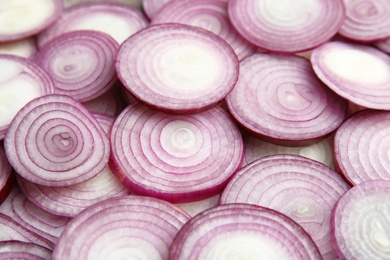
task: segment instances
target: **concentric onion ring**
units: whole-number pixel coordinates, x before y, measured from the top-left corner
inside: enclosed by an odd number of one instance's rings
[[[81,104],[70,97],[52,94],[36,98],[30,102],[19,111],[11,123],[4,141],[5,152],[10,163],[18,174],[34,183],[47,186],[67,186],[85,181],[95,176],[104,169],[109,159],[110,147],[108,137],[96,120]]]

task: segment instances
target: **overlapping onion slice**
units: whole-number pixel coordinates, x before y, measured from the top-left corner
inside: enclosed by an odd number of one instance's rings
[[[177,23],[186,24],[199,27],[210,31],[218,35],[231,45],[240,60],[250,55],[255,51],[255,47],[241,36],[230,23],[227,11],[227,2],[212,0],[192,0],[190,1],[173,1],[166,4],[152,19],[151,24],[172,23]]]
[[[363,182],[355,186],[343,195],[334,208],[331,221],[334,246],[341,259],[387,259],[390,254],[389,220],[390,216],[390,182],[381,180]]]
[[[51,39],[66,32],[78,30],[94,30],[106,33],[116,40],[120,44],[127,38],[136,32],[146,27],[149,23],[147,19],[139,9],[125,4],[102,2],[96,2],[92,3],[82,3],[65,9],[60,18],[45,30],[38,35],[37,43],[40,48]]]
[[[224,98],[230,92],[237,80],[239,67],[238,58],[228,43],[213,33],[197,27],[181,24],[160,24],[150,26],[127,39],[120,47],[117,57],[116,67],[119,78],[124,85],[135,97],[148,104],[161,110],[177,112],[197,112],[215,105]]]
[[[73,31],[62,34],[51,40],[40,49],[34,60],[41,67],[50,75],[54,83],[55,89],[55,93],[71,96],[80,102],[85,102],[96,98],[106,92],[113,86],[117,79],[114,64],[114,59],[119,45],[113,38],[103,32],[87,30],[81,31]]]
[[[112,198],[98,203],[90,207],[82,212],[69,222],[65,230],[62,234],[53,252],[53,260],[66,259],[129,259],[167,259],[169,247],[174,237],[182,226],[189,218],[189,216],[171,204],[167,202],[153,198],[131,195],[122,197]]]
[[[12,170],[12,168],[8,161],[5,154],[4,149],[3,143],[0,143],[0,205],[6,198],[9,194],[12,188],[14,180],[14,174]]]
[[[169,256],[169,260],[190,259],[300,259],[309,260],[322,259],[315,244],[309,235],[294,221],[279,212],[266,208],[254,205],[235,203],[237,204],[222,205],[205,211],[199,214],[194,217],[184,225],[175,238],[171,247]]]
[[[357,41],[366,42],[370,42],[388,37],[390,37],[390,1],[386,0],[343,0],[346,7],[346,18],[338,33],[344,37]]]
[[[276,210],[290,217],[302,226],[311,236],[316,243],[324,259],[335,259],[336,254],[332,246],[330,232],[331,232],[330,225],[331,210],[336,202],[349,188],[349,186],[338,173],[323,164],[301,156],[284,154],[286,155],[276,155],[264,157],[253,162],[240,170],[236,174],[231,180],[221,195],[220,204],[233,203],[248,203],[266,207]]]
[[[52,251],[46,248],[33,243],[17,241],[18,240],[11,240],[7,241],[0,241],[0,259],[18,259],[23,260],[21,259],[36,260],[46,260],[51,258]]]
[[[116,120],[112,129],[111,136],[112,153],[109,165],[113,172],[126,188],[137,194],[152,196],[167,200],[176,203],[196,201],[210,197],[221,192],[229,179],[241,165],[243,156],[243,143],[239,130],[229,116],[222,108],[216,107],[200,113],[181,115],[171,115],[153,110],[140,103],[133,103],[120,114]]]
[[[11,123],[4,141],[5,152],[10,163],[18,174],[34,183],[47,186],[66,186],[76,184],[87,180],[95,176],[104,169],[109,160],[110,146],[108,138],[96,120],[80,103],[68,96],[52,94],[36,98],[30,102],[19,111]]]
[[[230,18],[233,25],[242,36],[255,45],[262,49],[285,53],[290,53],[299,52],[311,49],[322,44],[332,38],[337,32],[343,23],[345,18],[345,8],[342,0],[296,0],[292,1],[288,0],[230,0],[228,8]]]
[[[358,105],[369,108],[390,110],[390,56],[373,47],[342,42],[329,42],[314,50],[311,57],[311,61],[315,72],[320,79],[330,88],[339,95]]]
[[[227,97],[227,104],[230,111],[237,121],[251,132],[274,142],[296,144],[308,143],[332,132],[343,122],[347,112],[347,102],[328,89],[315,75],[309,61],[302,57],[281,55],[265,53],[256,53],[247,58],[240,63],[240,72],[239,79],[236,85]]]

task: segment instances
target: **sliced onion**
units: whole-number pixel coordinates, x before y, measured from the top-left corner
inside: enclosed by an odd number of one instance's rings
[[[180,23],[199,27],[212,32],[218,35],[231,45],[239,59],[241,60],[255,52],[255,47],[247,41],[241,36],[237,32],[230,22],[227,11],[227,2],[212,0],[192,0],[190,1],[173,1],[168,3],[155,15],[153,17],[151,24],[171,23]]]
[[[220,193],[230,178],[241,165],[243,157],[243,144],[240,132],[234,123],[225,111],[218,107],[200,113],[183,115],[170,115],[150,109],[140,103],[133,103],[120,114],[116,120],[112,129],[111,136],[112,153],[109,165],[113,172],[126,188],[137,194],[157,197],[175,203],[198,201]]]
[[[87,31],[73,31],[66,33],[60,35],[51,40],[40,49],[35,58],[35,62],[49,73],[54,82],[56,93],[70,96],[82,103],[96,98],[109,90],[117,80],[114,64],[114,59],[119,45],[112,37],[107,34],[97,31],[85,30]]]
[[[98,203],[82,212],[73,219],[68,225],[59,240],[53,252],[53,260],[64,259],[162,259],[167,259],[168,251],[171,242],[178,231],[189,218],[189,216],[171,204],[164,201],[148,197],[132,196],[119,197],[106,200]]]
[[[281,213],[265,208],[254,205],[236,203],[236,204],[225,205],[219,206],[201,213],[194,217],[184,225],[175,238],[171,247],[169,256],[169,260],[190,259],[283,259],[305,259],[309,260],[322,259],[315,244],[309,235],[295,222]]]
[[[315,72],[320,79],[330,88],[339,95],[356,104],[369,108],[390,110],[390,57],[386,54],[373,47],[342,42],[329,42],[314,50],[311,57],[311,61]]]
[[[338,33],[344,37],[357,41],[366,42],[370,42],[390,36],[390,1],[386,0],[343,0],[346,7],[346,18]]]
[[[37,51],[36,40],[32,37],[27,37],[29,38],[24,38],[20,40],[10,42],[0,43],[0,54],[8,54],[20,56],[25,58],[32,59]]]
[[[12,168],[8,161],[5,154],[4,149],[3,143],[0,143],[0,205],[7,197],[11,191],[12,187],[14,183],[14,174],[12,170]]]
[[[62,0],[17,0],[19,1],[11,0],[1,0],[0,7],[0,42],[4,42],[17,40],[34,35],[41,31],[53,23],[59,17],[62,12],[63,6]]]
[[[175,205],[182,209],[192,217],[206,210],[207,209],[212,208],[218,205],[220,200],[220,194],[218,194],[214,196],[203,200],[186,203],[182,203],[176,204]]]
[[[328,89],[315,75],[308,60],[300,57],[263,53],[256,53],[247,58],[240,63],[240,75],[237,84],[227,97],[227,103],[230,111],[237,121],[252,133],[264,137],[273,142],[293,145],[297,144],[301,145],[323,137],[332,132],[344,121],[347,110],[347,102]]]
[[[5,152],[10,163],[18,174],[34,183],[47,186],[66,186],[76,184],[92,178],[104,169],[108,162],[110,150],[109,140],[101,127],[93,116],[78,102],[68,96],[53,94],[34,99],[21,109],[12,121],[4,141]]]
[[[0,241],[0,259],[18,259],[23,260],[21,259],[36,260],[46,260],[51,258],[52,251],[46,248],[33,243],[24,242],[13,240],[8,241]]]
[[[94,30],[106,33],[116,40],[120,44],[127,38],[136,32],[146,27],[149,23],[147,19],[139,9],[125,4],[102,2],[96,2],[94,3],[86,3],[75,5],[64,10],[60,18],[53,24],[44,31],[38,35],[38,46],[41,47],[51,39],[66,32],[78,30]]]
[[[135,97],[152,106],[166,111],[185,112],[193,112],[200,111],[215,105],[220,101],[230,92],[237,80],[238,74],[238,60],[233,50],[224,40],[212,33],[196,27],[180,24],[161,24],[151,26],[132,36],[122,44],[118,52],[116,65],[118,76],[122,83]]]
[[[379,41],[375,42],[375,46],[381,50],[389,54],[390,54],[390,37],[388,37]]]
[[[357,185],[345,193],[334,208],[331,221],[332,229],[332,236],[335,249],[338,253],[341,259],[388,259],[390,252],[389,223],[390,193],[390,181],[385,181],[377,180],[375,181],[368,181]]]
[[[27,59],[13,55],[1,54],[0,57],[0,100],[1,98],[0,107],[0,140],[3,139],[7,131],[9,124],[19,110],[26,104],[33,99],[44,95],[54,93],[54,88],[53,83],[49,75],[42,69],[34,63]]]
[[[267,50],[286,53],[290,53],[299,52],[311,49],[322,44],[332,38],[337,32],[343,23],[345,18],[345,8],[342,0],[296,0],[292,1],[288,0],[230,0],[228,8],[230,18],[233,25],[242,36],[252,43],[260,48]]]

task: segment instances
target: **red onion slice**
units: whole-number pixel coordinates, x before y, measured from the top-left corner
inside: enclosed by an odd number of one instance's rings
[[[18,259],[23,260],[21,259],[36,260],[46,260],[51,258],[52,251],[44,247],[37,245],[33,243],[24,242],[13,240],[8,241],[0,241],[0,259],[6,260],[7,259]]]
[[[233,25],[244,38],[260,48],[276,52],[291,53],[308,50],[320,45],[332,38],[337,32],[343,23],[345,16],[345,8],[342,0],[296,0],[292,1],[288,0],[230,0],[228,8],[230,18]]]
[[[264,137],[273,142],[293,145],[298,143],[301,145],[310,141],[317,140],[335,130],[344,120],[347,110],[347,102],[336,95],[325,86],[315,75],[309,61],[302,57],[262,53],[256,53],[247,58],[240,63],[240,73],[238,82],[226,100],[230,111],[238,122],[251,132],[259,136]]]
[[[149,197],[131,196],[113,198],[100,202],[82,212],[73,219],[67,226],[65,230],[62,234],[53,252],[53,260],[66,259],[167,259],[168,251],[171,242],[178,231],[189,218],[185,213],[174,206],[164,201],[155,199]]]
[[[4,42],[22,39],[36,34],[44,29],[54,22],[59,17],[62,12],[63,6],[62,0],[17,0],[19,1],[11,0],[2,0],[0,4],[0,10],[1,14],[0,19],[0,42]]]
[[[28,38],[24,38],[20,40],[2,43],[0,43],[0,54],[9,54],[19,56],[30,59],[32,59],[37,51],[36,41],[34,37],[30,37]]]
[[[44,95],[54,93],[54,88],[53,83],[49,75],[42,69],[30,60],[12,55],[0,54],[0,99],[2,100],[0,103],[0,140],[3,139],[7,131],[9,124],[19,110],[26,104],[33,99]]]
[[[335,161],[338,169],[344,176],[347,181],[353,185],[363,182],[377,179],[390,180],[390,160],[388,156],[390,136],[390,112],[384,111],[368,110],[364,110],[353,115],[338,129],[335,135],[334,148]]]
[[[336,258],[336,254],[332,247],[329,222],[333,206],[336,202],[350,187],[337,172],[322,164],[313,160],[297,155],[289,155],[278,155],[268,156],[257,160],[238,171],[222,193],[220,202],[221,204],[232,203],[249,203],[273,209],[278,211],[286,215],[294,220],[304,228],[311,236],[316,243],[324,259],[332,260]]]
[[[51,40],[40,49],[35,58],[36,63],[49,73],[54,82],[56,93],[70,96],[82,103],[96,98],[106,92],[113,86],[117,79],[114,64],[114,59],[119,45],[114,39],[107,34],[97,31],[91,31],[74,31],[62,34]]]
[[[152,19],[151,24],[172,23],[180,23],[199,27],[212,32],[224,39],[228,43],[229,43],[234,50],[238,58],[241,60],[255,52],[255,47],[242,37],[231,24],[227,12],[227,2],[214,0],[192,0],[190,1],[172,1],[166,4]]]
[[[4,148],[3,143],[0,143],[0,205],[7,197],[11,191],[13,184],[14,180],[14,176],[11,165],[9,163],[4,151]]]
[[[230,92],[237,80],[238,74],[238,60],[233,50],[224,40],[212,33],[196,27],[180,24],[160,24],[151,26],[130,37],[121,45],[117,57],[116,67],[119,78],[124,85],[135,97],[152,106],[163,110],[179,112],[196,112],[213,106],[220,101]]]
[[[241,135],[238,129],[227,113],[222,109],[218,107],[199,113],[182,115],[170,115],[150,109],[140,103],[134,103],[124,110],[117,118],[112,129],[111,136],[112,153],[109,165],[113,172],[126,188],[137,194],[152,196],[175,203],[190,202],[205,199],[221,192],[228,180],[241,165],[243,156],[243,145]]]
[[[390,194],[390,181],[368,181],[357,185],[344,194],[333,209],[331,222],[332,228],[332,236],[335,248],[341,259],[387,259],[390,253],[389,244],[390,246],[389,230],[388,232],[389,222]]]
[[[311,61],[315,72],[320,79],[330,88],[339,95],[354,103],[369,108],[390,110],[390,57],[386,54],[372,47],[341,42],[329,42],[314,50],[311,57]]]
[[[38,35],[38,46],[41,47],[49,40],[63,33],[78,30],[94,30],[103,32],[109,35],[113,38],[120,44],[127,38],[136,32],[146,27],[149,23],[147,19],[142,12],[138,9],[125,4],[102,2],[96,2],[94,3],[87,3],[75,5],[64,10],[60,18],[53,24],[44,31]]]
[[[78,102],[67,96],[51,94],[38,98],[31,101],[19,111],[11,123],[4,141],[5,152],[10,163],[18,174],[34,183],[47,186],[66,186],[76,184],[92,178],[102,171],[109,161],[110,145],[106,134],[93,116]]]
[[[346,18],[338,33],[344,37],[352,40],[364,42],[370,42],[390,36],[390,1],[386,0],[344,0],[346,11]]]
[[[307,260],[322,259],[315,244],[309,235],[295,222],[281,213],[265,208],[254,205],[244,204],[231,204],[219,206],[209,210],[204,211],[193,218],[184,225],[175,238],[171,247],[169,256],[169,260],[188,259],[275,259],[298,259]]]

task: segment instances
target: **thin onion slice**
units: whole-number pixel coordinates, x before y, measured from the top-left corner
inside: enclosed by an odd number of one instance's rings
[[[33,99],[48,94],[52,94],[54,91],[54,85],[52,80],[48,74],[40,67],[28,59],[12,55],[4,54],[0,54],[0,100],[1,98],[0,107],[0,140],[4,139],[4,137],[7,131],[9,124],[19,110],[26,104]]]
[[[1,43],[0,44],[0,54],[9,54],[23,57],[29,59],[33,59],[37,51],[36,41],[34,37],[27,37],[29,38],[25,38],[18,40],[9,42]]]
[[[230,18],[233,25],[244,38],[258,47],[267,50],[285,53],[292,53],[299,52],[311,49],[324,43],[333,37],[337,32],[343,23],[345,18],[345,8],[342,0],[296,0],[292,1],[288,0],[230,0],[228,8]]]
[[[97,31],[85,30],[83,31],[73,31],[62,34],[51,40],[40,49],[34,60],[41,67],[50,75],[54,83],[56,94],[68,95],[81,102],[85,102],[96,98],[106,92],[113,86],[117,79],[114,64],[114,59],[119,45],[112,37],[105,33]]]
[[[227,2],[216,0],[192,0],[190,1],[172,1],[168,3],[155,15],[151,21],[151,24],[172,23],[180,23],[199,27],[212,32],[224,39],[228,43],[229,43],[234,50],[238,58],[241,60],[255,52],[255,47],[241,36],[230,23],[227,11]]]
[[[108,137],[96,120],[80,103],[68,96],[51,94],[38,98],[31,101],[19,111],[11,123],[4,141],[5,152],[10,163],[18,174],[34,183],[47,186],[66,186],[76,184],[92,178],[102,171],[107,164],[109,159],[110,147]]]
[[[160,24],[150,26],[129,38],[121,46],[117,56],[116,67],[119,78],[125,87],[138,99],[149,105],[165,111],[185,113],[201,111],[216,105],[220,101],[230,92],[237,80],[239,64],[238,59],[230,45],[218,36],[204,29],[182,24]]]
[[[364,110],[352,115],[337,131],[335,135],[334,146],[334,151],[335,161],[338,171],[343,174],[346,180],[353,185],[363,182],[377,179],[386,180],[390,180],[390,160],[388,156],[390,137],[390,111]]]
[[[347,111],[347,102],[332,92],[316,77],[308,60],[302,57],[281,55],[266,53],[256,53],[247,58],[240,63],[240,73],[238,82],[226,99],[229,110],[237,121],[252,133],[265,138],[270,141],[277,143],[301,145],[318,140],[334,131],[344,121]]]
[[[37,41],[38,47],[42,47],[46,42],[55,37],[66,32],[78,30],[94,30],[103,32],[109,35],[113,38],[120,44],[127,38],[136,32],[146,27],[149,23],[147,19],[139,9],[125,4],[102,2],[96,2],[92,3],[82,3],[65,9],[60,18],[52,25],[38,35]]]
[[[36,34],[49,26],[59,17],[62,12],[63,6],[62,0],[33,0],[35,1],[27,0],[1,0],[0,5],[0,42],[7,42],[22,39]]]
[[[0,143],[0,205],[7,197],[11,191],[14,181],[14,173],[10,164],[9,163],[4,151],[4,148],[3,143]]]
[[[388,259],[390,252],[389,246],[390,242],[388,227],[389,223],[390,193],[390,181],[377,180],[375,181],[368,181],[357,185],[343,195],[334,208],[331,221],[332,229],[332,237],[335,249],[338,253],[341,259]]]
[[[390,56],[373,47],[342,42],[328,42],[313,51],[311,58],[312,65],[316,74],[328,87],[341,96],[355,104],[369,108],[390,110]]]
[[[11,240],[7,241],[0,241],[0,259],[6,260],[7,259],[18,259],[23,260],[21,259],[32,260],[46,260],[51,258],[52,251],[46,248],[33,243],[17,241],[18,240]]]
[[[130,195],[131,196],[120,197],[109,199],[98,203],[88,208],[75,217],[67,226],[65,230],[62,234],[54,250],[52,260],[66,259],[82,259],[86,260],[105,259],[167,259],[168,250],[173,239],[177,232],[189,218],[189,216],[170,203],[152,198]]]
[[[237,204],[223,205],[207,210],[194,217],[184,225],[175,238],[172,244],[169,255],[169,260],[190,259],[296,259],[309,260],[322,259],[315,244],[309,235],[294,221],[279,212],[266,208],[254,205],[235,203]]]
[[[215,195],[221,192],[231,176],[238,170],[241,165],[243,157],[243,142],[239,130],[227,113],[222,109],[218,107],[199,113],[182,115],[171,115],[153,110],[140,103],[132,103],[117,118],[112,129],[111,136],[112,153],[109,166],[123,185],[136,194],[152,196],[175,203],[198,201]]]
[[[346,18],[338,33],[344,37],[355,41],[366,42],[372,42],[386,37],[390,37],[390,1],[386,0],[343,0],[346,8]]]
[[[333,249],[330,233],[331,229],[329,223],[332,209],[337,200],[350,188],[340,175],[326,166],[313,160],[297,155],[274,155],[261,158],[246,166],[236,173],[222,193],[220,202],[221,204],[232,203],[249,203],[273,209],[278,211],[290,217],[303,227],[311,236],[318,247],[324,259],[332,260],[336,258],[336,253]]]

